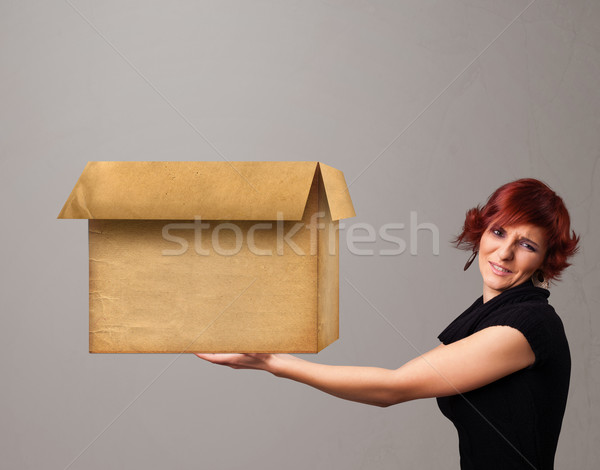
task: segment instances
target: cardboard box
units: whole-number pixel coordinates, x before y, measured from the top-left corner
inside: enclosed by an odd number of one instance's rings
[[[339,338],[339,219],[356,216],[342,171],[318,162],[153,162],[88,162],[59,215],[59,219],[88,219],[89,253],[89,350],[94,353],[266,352],[316,353]]]

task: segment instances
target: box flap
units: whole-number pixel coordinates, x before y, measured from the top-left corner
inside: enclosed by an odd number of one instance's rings
[[[354,209],[344,177],[343,172],[325,164],[319,162],[318,165],[322,176],[332,221],[353,217],[356,215]]]
[[[92,219],[174,219],[193,220],[196,216],[206,220],[276,220],[278,211],[284,220],[301,220],[316,167],[317,162],[261,162],[133,161],[112,162],[106,161],[88,162],[60,213],[58,218]]]

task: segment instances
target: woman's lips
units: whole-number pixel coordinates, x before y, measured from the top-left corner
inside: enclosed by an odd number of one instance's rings
[[[506,268],[505,268],[500,265],[495,264],[491,262],[489,262],[493,272],[498,275],[505,276],[511,274],[512,274],[512,272]],[[506,271],[498,269],[499,268],[501,268],[506,270]]]

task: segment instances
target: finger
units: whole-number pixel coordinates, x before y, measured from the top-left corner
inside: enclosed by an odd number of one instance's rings
[[[196,356],[202,359],[204,359],[210,361],[215,355],[216,354],[208,353],[195,353]]]
[[[194,353],[199,357],[208,361],[216,364],[229,365],[233,363],[237,363],[243,355],[241,354],[212,353]]]
[[[222,354],[210,353],[195,353],[196,356],[209,362],[216,364],[223,364],[227,362],[226,358],[222,357],[223,356]]]

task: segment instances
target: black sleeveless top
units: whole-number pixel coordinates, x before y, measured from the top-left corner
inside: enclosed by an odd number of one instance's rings
[[[458,432],[459,440],[460,464],[462,470],[525,469],[549,470],[554,468],[554,459],[568,394],[571,364],[569,348],[562,321],[548,302],[549,290],[533,286],[531,280],[500,293],[484,304],[482,295],[437,337],[445,344],[449,344],[490,326],[499,325],[508,325],[521,331],[528,341],[535,355],[534,364],[480,388],[461,394],[436,398],[438,405],[443,414],[452,421]]]

